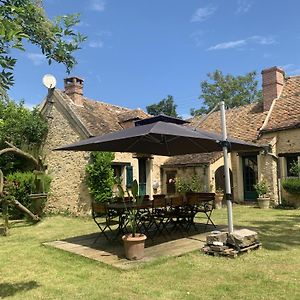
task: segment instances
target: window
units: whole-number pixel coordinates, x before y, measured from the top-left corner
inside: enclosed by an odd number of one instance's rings
[[[119,178],[123,177],[122,176],[122,166],[120,165],[112,165],[112,166],[114,173],[114,177]]]
[[[126,186],[127,188],[131,188],[132,187],[133,177],[133,167],[131,166],[126,166]]]
[[[292,173],[294,172],[291,172],[291,169],[293,165],[298,163],[298,156],[296,155],[290,155],[292,156],[287,156],[286,159],[286,165],[287,169],[286,171],[287,177],[292,177],[297,175]]]

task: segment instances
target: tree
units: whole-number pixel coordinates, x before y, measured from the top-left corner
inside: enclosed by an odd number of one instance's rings
[[[206,74],[210,80],[206,80],[201,83],[201,87],[202,93],[199,98],[203,100],[203,105],[197,110],[193,108],[191,110],[191,115],[195,116],[207,113],[211,110],[221,101],[225,101],[225,105],[229,108],[240,106],[254,102],[260,101],[262,98],[262,91],[257,89],[258,81],[255,79],[256,75],[255,71],[247,73],[243,76],[234,76],[229,74],[225,75],[219,70],[214,71],[216,72]]]
[[[0,65],[2,69],[0,72],[0,86],[2,94],[5,94],[8,89],[14,84],[13,70],[17,60],[12,55],[11,49],[16,49],[24,51],[24,40],[39,47],[47,59],[49,64],[53,61],[65,64],[68,73],[76,63],[73,53],[76,50],[80,49],[80,44],[87,38],[79,33],[75,33],[72,27],[79,22],[79,15],[75,14],[58,17],[52,21],[48,19],[39,1],[27,0],[0,0]]]
[[[37,109],[31,111],[24,106],[24,102],[17,103],[11,100],[3,99],[0,98],[0,150],[6,147],[6,141],[12,143],[17,147],[30,152],[36,156],[37,156],[46,136],[48,129],[47,121],[41,115]],[[14,171],[26,168],[27,161],[13,154],[9,153],[4,156],[0,156],[0,166],[5,174]]]
[[[167,98],[162,99],[159,103],[150,105],[146,107],[148,113],[152,115],[156,115],[163,114],[173,117],[178,117],[178,115],[176,111],[177,106],[178,105],[174,104],[174,100],[172,96],[168,95]]]

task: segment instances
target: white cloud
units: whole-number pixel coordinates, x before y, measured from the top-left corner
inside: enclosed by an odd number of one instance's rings
[[[191,36],[190,36],[194,41],[197,47],[199,47],[203,45],[203,36],[205,33],[205,31],[201,30],[199,30],[191,34]]]
[[[103,46],[103,42],[99,40],[97,41],[93,41],[89,42],[89,47],[92,48],[102,48]]]
[[[214,14],[217,9],[217,8],[211,5],[208,5],[210,6],[199,8],[198,8],[194,14],[191,19],[191,22],[201,22],[207,20],[210,16]]]
[[[44,55],[39,53],[27,53],[26,55],[31,61],[35,66],[38,66],[46,62],[46,59]]]
[[[219,50],[230,49],[240,47],[246,45],[246,43],[247,43],[245,39],[241,40],[239,40],[226,42],[220,43],[214,46],[212,46],[207,50]]]
[[[90,8],[95,11],[99,11],[100,12],[105,10],[106,2],[103,0],[91,0]]]
[[[247,0],[237,0],[237,7],[236,14],[243,14],[247,13],[250,9],[252,5],[252,2],[250,2]]]
[[[278,42],[272,37],[267,37],[255,35],[247,38],[233,41],[223,42],[210,47],[206,50],[224,50],[228,49],[241,48],[244,46],[252,44],[265,45],[270,45],[275,44]]]
[[[251,40],[252,40],[257,43],[263,45],[268,45],[275,44],[277,43],[274,37],[270,37],[258,36],[253,36],[248,39]]]

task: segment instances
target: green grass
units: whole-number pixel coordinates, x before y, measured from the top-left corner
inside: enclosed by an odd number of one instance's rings
[[[175,258],[161,259],[151,264],[129,271],[121,271],[94,261],[73,254],[43,246],[42,242],[79,235],[96,231],[95,225],[91,220],[86,219],[56,216],[46,218],[41,223],[29,226],[24,223],[14,224],[9,237],[0,237],[0,298],[15,299],[300,299],[300,210],[262,210],[251,207],[234,206],[234,224],[256,230],[259,234],[264,248],[242,256],[235,260],[206,256],[199,251]],[[217,224],[226,224],[227,217],[225,208],[214,212],[214,219]]]

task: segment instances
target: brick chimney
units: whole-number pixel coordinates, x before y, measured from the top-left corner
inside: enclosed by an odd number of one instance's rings
[[[283,70],[275,66],[271,68],[263,70],[261,73],[262,73],[262,80],[263,102],[263,110],[267,112],[270,108],[274,99],[279,97],[282,91],[283,86],[284,82],[285,74]]]
[[[69,77],[64,79],[64,84],[65,92],[72,100],[74,104],[79,106],[83,106],[83,84],[84,80],[78,77],[74,77],[76,76],[72,77]]]

